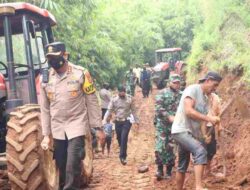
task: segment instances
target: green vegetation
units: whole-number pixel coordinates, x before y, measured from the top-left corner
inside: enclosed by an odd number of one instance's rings
[[[59,25],[54,30],[56,39],[65,42],[70,53],[72,62],[76,63],[88,68],[99,84],[105,82],[110,82],[114,85],[117,81],[121,81],[125,73],[129,68],[139,64],[149,63],[154,66],[154,50],[167,47],[183,47],[183,58],[188,64],[188,75],[190,80],[195,80],[196,73],[202,68],[206,68],[221,71],[226,68],[228,70],[232,70],[241,65],[244,69],[244,80],[250,81],[250,55],[248,51],[250,44],[250,0],[168,0],[60,0],[30,0],[29,2],[48,9],[55,15]]]
[[[220,71],[224,69],[230,70],[232,71],[240,66],[244,68],[243,80],[250,82],[250,54],[247,52],[250,47],[250,40],[249,36],[250,32],[250,0],[211,0],[207,1],[203,0],[197,0],[196,6],[200,9],[202,14],[200,15],[203,19],[203,22],[195,27],[195,37],[192,43],[192,52],[188,58],[187,61],[189,65],[189,78],[193,80],[195,75],[192,73],[197,73],[202,65],[209,69]]]

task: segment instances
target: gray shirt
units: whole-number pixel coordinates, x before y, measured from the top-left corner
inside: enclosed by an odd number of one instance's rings
[[[195,137],[200,137],[201,129],[200,131],[201,121],[199,120],[195,120],[191,118],[188,117],[185,112],[184,104],[184,100],[187,96],[188,97],[192,98],[195,102],[195,104],[194,109],[199,112],[205,115],[208,113],[208,99],[206,95],[203,92],[200,84],[195,84],[187,87],[184,91],[180,101],[174,121],[172,127],[172,134],[177,133],[186,132],[190,132]]]
[[[113,111],[115,114],[115,119],[119,120],[123,119],[127,119],[130,115],[131,114],[133,115],[136,123],[140,122],[139,121],[138,116],[137,118],[136,111],[134,101],[132,97],[132,96],[128,95],[127,93],[124,99],[121,98],[117,95],[113,97],[108,107],[108,109],[104,117],[104,121],[106,121],[106,120]]]
[[[101,108],[107,109],[111,99],[111,92],[109,90],[102,88],[104,89],[101,89],[99,93],[101,100]]]

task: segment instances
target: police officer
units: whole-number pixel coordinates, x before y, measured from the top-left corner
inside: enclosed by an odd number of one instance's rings
[[[166,176],[167,178],[171,176],[172,169],[174,165],[175,161],[175,156],[173,150],[173,145],[174,147],[173,141],[171,137],[171,128],[174,118],[181,96],[181,92],[179,91],[180,87],[180,76],[177,74],[172,74],[169,79],[169,87],[164,89],[160,91],[158,95],[156,95],[156,103],[155,107],[156,115],[155,119],[156,135],[155,152],[157,169],[156,176],[158,180],[162,179],[164,174],[163,170],[163,166],[166,165]]]
[[[81,166],[81,160],[84,159],[85,153],[84,147],[85,136],[89,130],[90,127],[101,127],[101,112],[95,92],[96,90],[90,75],[88,71],[82,67],[74,65],[67,60],[68,53],[63,42],[54,42],[46,46],[46,55],[50,69],[48,82],[44,77],[41,86],[41,110],[42,132],[44,137],[41,144],[42,148],[46,150],[48,147],[50,140],[49,136],[52,135],[54,147],[54,156],[59,172],[59,190],[75,190],[80,188]]]
[[[108,111],[106,113],[104,117],[104,123],[107,123],[107,119],[114,111],[115,115],[115,128],[118,142],[120,149],[120,153],[119,157],[122,164],[126,166],[127,160],[126,162],[127,152],[127,144],[129,132],[132,124],[131,123],[129,119],[130,115],[132,114],[134,118],[136,124],[138,125],[139,121],[136,112],[133,97],[127,94],[126,95],[126,90],[124,86],[119,86],[118,89],[118,95],[117,95],[112,98],[110,103],[108,107]]]
[[[108,83],[104,83],[103,86],[104,87],[100,90],[99,94],[101,101],[102,115],[102,119],[103,119],[108,107],[109,103],[111,99],[111,95],[112,97],[110,90],[109,92],[109,88],[110,88]]]

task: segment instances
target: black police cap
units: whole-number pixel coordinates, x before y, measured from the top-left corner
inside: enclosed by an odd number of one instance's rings
[[[65,52],[66,52],[66,48],[64,43],[60,42],[55,42],[48,44],[46,47],[46,56],[58,56]]]

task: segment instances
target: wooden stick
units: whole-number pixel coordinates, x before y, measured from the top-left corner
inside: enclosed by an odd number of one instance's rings
[[[222,110],[220,114],[219,115],[220,118],[223,116],[226,111],[232,104],[236,98],[237,97],[236,94],[239,90],[240,88],[243,84],[244,83],[240,83],[238,87],[235,89],[235,93],[234,93],[232,98],[231,99],[226,105],[226,107],[225,105],[223,109],[222,107]],[[213,131],[214,127],[212,126],[207,133],[208,136],[211,135],[212,131]]]

